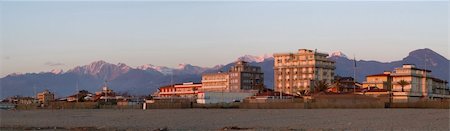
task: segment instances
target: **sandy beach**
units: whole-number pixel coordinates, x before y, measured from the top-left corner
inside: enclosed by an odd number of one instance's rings
[[[257,130],[304,130],[375,130],[437,130],[448,131],[450,114],[449,110],[443,109],[314,109],[310,110],[306,109],[168,109],[146,110],[94,110],[87,109],[83,110],[18,110],[0,111],[1,115],[1,130],[14,129],[12,130],[33,129],[31,130],[43,129],[54,130],[52,129],[63,130],[83,129],[90,130],[156,130],[160,129],[177,130],[219,130],[234,129]]]

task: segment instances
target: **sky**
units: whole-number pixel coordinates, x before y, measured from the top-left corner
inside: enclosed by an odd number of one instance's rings
[[[126,2],[121,1],[109,2],[58,2],[2,1],[0,5],[0,50],[1,60],[0,77],[13,73],[19,73],[49,71],[53,69],[60,69],[67,70],[77,66],[89,64],[94,61],[103,60],[112,63],[125,63],[133,67],[146,64],[174,67],[181,63],[186,63],[206,67],[229,63],[244,55],[260,55],[284,52],[294,52],[299,48],[316,49],[323,52],[341,51],[348,56],[354,56],[358,59],[371,60],[386,62],[400,60],[408,55],[410,51],[423,48],[430,48],[449,59],[448,29],[448,1],[416,2],[362,2],[322,1],[318,2],[304,1],[270,2],[201,2],[197,1],[167,2],[144,1]]]

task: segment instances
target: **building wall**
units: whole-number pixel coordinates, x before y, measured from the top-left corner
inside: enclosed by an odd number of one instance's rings
[[[334,78],[334,72],[335,66],[333,61],[327,59],[328,54],[324,53],[319,53],[311,50],[301,49],[296,53],[288,53],[274,54],[274,87],[275,91],[280,91],[289,94],[293,94],[302,90],[310,90],[313,83],[313,81],[323,80],[330,84]]]
[[[376,87],[380,89],[386,89],[390,88],[388,87],[392,81],[389,77],[390,76],[368,76],[367,75],[366,80],[363,84],[363,88],[374,87]]]
[[[230,77],[229,73],[216,73],[212,74],[204,74],[202,77],[202,87],[201,91],[210,91],[223,92],[227,92],[231,91],[230,86]]]
[[[47,90],[41,93],[38,93],[37,96],[39,102],[42,103],[47,103],[53,101],[54,101],[55,97],[54,99],[54,94],[50,92]]]
[[[197,97],[197,94],[202,87],[202,84],[200,83],[182,83],[184,84],[169,85],[171,86],[162,87],[159,89],[158,96],[161,97],[182,97],[193,98]]]
[[[251,96],[255,95],[256,92],[201,92],[203,93],[199,93],[197,101],[197,103],[203,104],[222,103],[229,103],[237,101],[241,101],[246,98]]]

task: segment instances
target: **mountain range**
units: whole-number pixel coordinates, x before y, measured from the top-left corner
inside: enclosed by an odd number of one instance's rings
[[[159,87],[173,83],[191,82],[201,82],[201,74],[223,71],[228,71],[229,68],[234,65],[234,62],[209,68],[196,66],[189,64],[181,64],[176,68],[172,68],[147,64],[136,67],[131,67],[123,63],[113,64],[103,61],[96,61],[84,66],[78,66],[65,72],[57,69],[48,72],[17,74],[11,74],[0,79],[0,98],[3,98],[16,95],[30,96],[45,89],[55,92],[58,98],[70,95],[75,93],[77,89],[84,89],[93,92],[100,90],[100,87],[107,81],[108,86],[117,92],[138,95],[147,95],[153,93]],[[429,49],[419,49],[408,53],[410,54],[401,60],[390,62],[384,62],[360,60],[356,62],[356,73],[357,81],[362,82],[367,75],[380,73],[384,71],[391,71],[395,68],[400,67],[404,64],[414,64],[420,68],[425,68],[432,71],[433,76],[445,80],[449,81],[449,60],[443,56]],[[251,65],[260,66],[265,74],[265,85],[270,89],[273,84],[273,64],[274,60],[272,55],[256,56],[246,55],[236,59],[249,62]],[[344,53],[338,51],[330,53],[329,59],[336,61],[336,68],[335,73],[340,76],[353,76],[354,66],[354,60],[347,58]]]

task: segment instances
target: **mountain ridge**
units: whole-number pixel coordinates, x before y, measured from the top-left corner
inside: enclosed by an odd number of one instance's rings
[[[78,82],[81,89],[85,89],[93,92],[98,90],[105,80],[108,81],[111,88],[119,92],[127,92],[131,94],[143,95],[151,93],[161,86],[176,83],[186,82],[190,81],[195,82],[200,82],[202,73],[212,73],[220,71],[227,71],[233,65],[235,61],[226,64],[222,64],[212,67],[203,67],[186,64],[180,65],[179,68],[172,68],[147,64],[135,67],[130,67],[124,63],[112,64],[102,60],[89,63],[88,65],[77,66],[65,72],[61,70],[53,70],[49,72],[34,73],[12,74],[6,76],[0,79],[1,89],[0,98],[16,95],[32,95],[34,90],[40,91],[46,89],[50,89],[63,96],[69,95],[75,92],[75,87]],[[429,49],[425,48],[412,51],[407,56],[400,60],[389,62],[384,62],[360,60],[357,61],[357,80],[362,82],[367,75],[379,73],[385,71],[391,71],[395,68],[399,67],[403,64],[415,64],[420,68],[431,68],[433,76],[442,79],[449,80],[449,60],[443,56]],[[273,57],[267,56],[257,56],[245,55],[236,59],[236,61],[241,60],[247,60],[250,64],[262,67],[265,79],[265,84],[268,88],[273,86]],[[340,52],[336,55],[333,55],[328,58],[337,62],[335,73],[341,76],[349,76],[353,77],[353,69],[354,61],[346,57],[344,53]]]

